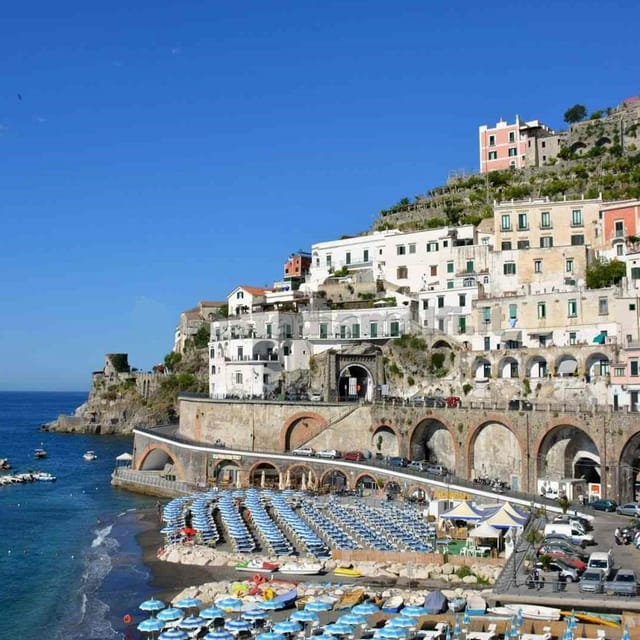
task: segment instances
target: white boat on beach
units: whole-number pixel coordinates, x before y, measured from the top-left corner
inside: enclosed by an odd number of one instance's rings
[[[491,607],[487,609],[487,612],[495,615],[509,617],[517,616],[520,610],[522,618],[531,620],[554,621],[560,620],[561,616],[561,610],[557,608],[542,606],[527,604],[509,604],[499,607]]]
[[[270,562],[259,559],[252,559],[235,565],[235,569],[238,571],[242,571],[258,573],[272,573],[279,570],[279,564]]]
[[[395,595],[388,598],[382,603],[381,607],[382,611],[389,613],[395,613],[399,612],[402,608],[404,604],[404,598],[400,595]]]
[[[319,574],[323,571],[324,567],[323,563],[301,562],[288,562],[281,565],[278,571],[282,574],[303,575],[315,575]]]
[[[87,450],[83,455],[83,459],[88,461],[92,461],[97,459],[97,456],[95,452],[91,450]]]
[[[467,597],[466,606],[466,611],[469,616],[480,616],[485,614],[487,608],[487,604],[485,599],[481,596],[476,594],[472,594]]]

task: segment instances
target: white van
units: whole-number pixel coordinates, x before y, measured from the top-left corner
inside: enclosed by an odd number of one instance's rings
[[[602,572],[606,581],[610,578],[613,568],[613,558],[611,552],[594,552],[590,554],[587,564],[587,570],[597,570]]]
[[[545,526],[544,533],[545,538],[551,534],[558,534],[564,536],[575,544],[586,545],[593,544],[593,539],[592,535],[581,532],[571,524],[559,523],[550,523]]]

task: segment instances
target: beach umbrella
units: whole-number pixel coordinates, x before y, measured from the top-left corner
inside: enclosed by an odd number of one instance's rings
[[[144,633],[148,633],[152,634],[156,632],[161,631],[164,627],[164,622],[157,618],[151,617],[140,622],[137,627],[138,630]]]
[[[302,630],[302,625],[294,620],[287,620],[278,622],[273,625],[273,631],[277,633],[286,634],[295,633]]]
[[[194,630],[200,628],[206,624],[206,620],[199,616],[190,616],[184,619],[177,625],[181,628],[187,630]]]
[[[175,603],[175,606],[182,609],[196,608],[200,606],[202,602],[199,598],[187,597],[181,599]]]
[[[189,636],[187,632],[180,629],[175,628],[164,631],[159,635],[158,640],[188,640]]]
[[[398,640],[406,638],[408,634],[406,628],[395,626],[386,626],[374,632],[375,637],[382,638],[385,640]],[[450,636],[448,640],[451,640]]]
[[[457,614],[455,617],[454,629],[453,634],[454,632],[454,636],[459,636],[460,632],[460,625],[459,620]],[[512,626],[513,624],[513,619],[512,621]]]
[[[625,624],[624,626],[622,635],[621,640],[629,640],[630,638],[629,630],[627,625]]]
[[[417,626],[417,621],[414,617],[403,615],[398,615],[388,620],[387,626],[395,627],[399,627],[407,629]]]
[[[225,629],[232,632],[249,631],[252,627],[250,622],[241,618],[233,618],[225,621]]]
[[[156,617],[160,620],[164,622],[169,622],[177,620],[184,616],[184,612],[180,609],[172,607],[169,607],[158,612]]]
[[[332,635],[325,633],[322,634],[317,636],[313,636],[313,640],[335,640],[336,637]]]
[[[139,606],[139,609],[143,611],[153,612],[158,611],[165,608],[165,603],[160,600],[152,598],[142,602]]]
[[[200,616],[208,620],[212,620],[218,618],[225,618],[225,612],[220,608],[214,606],[210,606],[200,611]]]
[[[266,632],[260,634],[256,636],[256,640],[286,640],[285,635],[278,633],[270,632]]]
[[[305,623],[310,622],[314,622],[319,620],[319,616],[317,612],[307,609],[303,609],[301,610],[297,610],[291,614],[290,619],[296,621]]]
[[[249,620],[262,620],[269,616],[269,612],[259,609],[252,609],[242,613],[242,618]]]
[[[332,635],[347,635],[353,633],[353,626],[347,624],[341,623],[333,623],[325,626],[325,633]]]
[[[265,610],[275,610],[284,608],[287,605],[284,601],[273,598],[273,599],[261,601],[256,603],[258,608]]]
[[[465,608],[462,621],[465,626],[468,626],[470,623],[470,617],[467,610]],[[522,623],[521,610],[519,610],[520,623],[518,624],[521,625]]]
[[[522,609],[518,608],[516,619],[516,623],[518,628],[522,626],[523,622],[523,616]]]
[[[380,608],[371,601],[367,601],[360,604],[354,606],[351,610],[354,613],[368,615],[379,612]],[[421,606],[420,609],[424,610]],[[405,610],[409,608],[408,606]],[[410,613],[406,615],[411,615]]]
[[[208,632],[205,636],[205,640],[234,640],[234,636],[231,632],[224,630],[216,630]]]
[[[421,606],[415,605],[410,605],[402,608],[402,613],[404,616],[419,617],[428,614],[425,608]]]
[[[304,609],[314,612],[323,612],[331,610],[333,608],[333,604],[327,601],[319,600],[312,600],[305,604]]]
[[[362,625],[367,623],[367,619],[365,615],[352,612],[350,612],[341,616],[337,619],[337,623],[341,623],[349,625]]]
[[[232,597],[226,597],[216,602],[217,607],[225,611],[239,611],[242,607],[242,600],[238,598]]]

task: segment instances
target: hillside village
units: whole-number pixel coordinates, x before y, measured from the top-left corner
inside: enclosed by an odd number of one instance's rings
[[[538,121],[498,122],[495,127],[479,126],[480,174],[452,177],[447,186],[380,212],[370,232],[313,244],[310,251],[291,254],[284,264],[282,279],[267,288],[239,284],[223,301],[205,302],[181,314],[172,352],[143,385],[130,368],[96,372],[89,405],[96,424],[96,406],[117,403],[129,392],[143,398],[145,421],[155,412],[171,420],[175,395],[179,391],[206,392],[212,398],[248,398],[280,400],[380,400],[454,396],[463,402],[503,400],[611,406],[615,410],[638,411],[640,387],[640,152],[640,99],[633,98],[558,133]],[[113,423],[127,424],[127,416],[120,415]]]

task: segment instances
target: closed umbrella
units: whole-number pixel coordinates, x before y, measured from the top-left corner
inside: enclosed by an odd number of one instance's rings
[[[143,611],[152,612],[158,611],[165,608],[165,603],[158,599],[152,598],[142,602],[139,606],[139,609]]]

